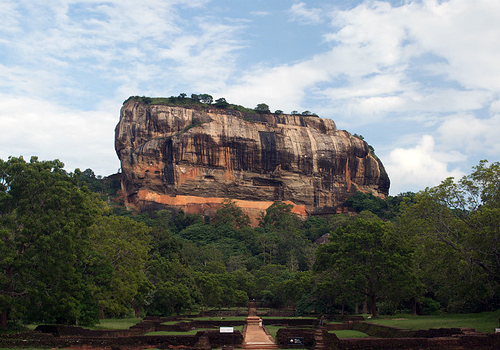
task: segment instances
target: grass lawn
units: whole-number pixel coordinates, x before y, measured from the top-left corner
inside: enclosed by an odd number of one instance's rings
[[[243,321],[248,317],[246,316],[231,316],[227,317],[197,317],[192,320],[209,321]]]
[[[143,320],[134,316],[129,318],[116,318],[104,319],[100,320],[100,323],[94,326],[90,327],[82,327],[95,330],[120,330],[127,329],[141,322]]]
[[[281,319],[279,320],[285,319],[289,320],[296,319],[317,319],[317,317],[310,316],[300,317],[285,317],[265,316],[259,316],[263,319],[271,320],[274,319]]]
[[[376,319],[367,320],[367,322],[384,325],[414,330],[415,329],[446,328],[472,328],[478,331],[486,333],[493,333],[499,325],[500,310],[493,312],[487,312],[471,314],[449,314],[426,316],[414,316],[410,314],[399,314],[395,316],[380,316]]]
[[[276,339],[276,335],[277,331],[281,328],[287,328],[282,326],[265,325],[265,327],[269,332],[273,338],[274,339]]]
[[[367,334],[359,331],[353,330],[337,330],[333,331],[329,331],[329,333],[334,333],[339,338],[360,338],[369,337]]]
[[[163,325],[174,325],[180,323],[188,323],[194,320],[192,319],[178,319],[180,320],[169,321],[161,323]]]

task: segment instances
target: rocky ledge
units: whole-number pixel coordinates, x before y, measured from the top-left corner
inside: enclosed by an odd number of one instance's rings
[[[388,194],[390,181],[381,161],[371,153],[367,143],[346,131],[338,130],[332,120],[310,115],[259,114],[243,113],[238,111],[199,106],[189,108],[147,103],[129,100],[122,106],[120,120],[115,131],[115,149],[121,162],[122,176],[122,190],[127,207],[137,210],[143,210],[150,206],[183,208],[186,212],[212,215],[224,198],[233,199],[253,220],[274,201],[283,201],[294,205],[293,211],[302,215],[335,213],[343,210],[343,202],[356,191],[368,192],[383,198]]]

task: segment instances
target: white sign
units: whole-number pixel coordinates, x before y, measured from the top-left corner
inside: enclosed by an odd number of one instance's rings
[[[220,327],[220,333],[234,333],[234,327]]]
[[[495,333],[500,333],[500,328],[496,328],[495,331]]]

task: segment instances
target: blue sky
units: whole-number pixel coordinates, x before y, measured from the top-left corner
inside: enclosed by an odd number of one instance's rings
[[[229,102],[250,107],[263,103],[286,112],[308,110],[335,121],[338,128],[363,135],[382,160],[391,178],[391,194],[420,190],[437,184],[448,176],[461,177],[482,159],[499,162],[500,148],[500,24],[500,2],[496,0],[308,1],[262,0],[86,0],[0,0],[0,158],[37,155],[42,159],[61,159],[69,170],[92,168],[96,174],[108,175],[118,171],[119,162],[114,152],[114,132],[122,102],[131,95],[168,96],[184,93],[208,93],[216,98],[225,97]]]

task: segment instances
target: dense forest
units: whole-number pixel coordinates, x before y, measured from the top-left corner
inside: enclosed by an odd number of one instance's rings
[[[157,315],[165,316],[187,312],[200,312],[206,309],[246,305],[249,298],[258,299],[263,306],[295,310],[297,315],[353,313],[392,314],[402,310],[419,314],[490,311],[500,307],[500,164],[482,161],[460,180],[446,179],[438,186],[415,193],[405,193],[383,199],[358,192],[347,201],[351,214],[339,214],[329,217],[312,216],[303,222],[291,212],[291,206],[278,201],[261,214],[259,227],[250,227],[249,218],[228,198],[212,218],[187,214],[182,211],[164,210],[134,214],[120,206],[116,194],[119,184],[116,179],[96,176],[92,170],[66,172],[61,161],[41,161],[34,157],[28,162],[21,158],[11,157],[0,162],[0,325],[39,322],[90,325],[105,317]]]

